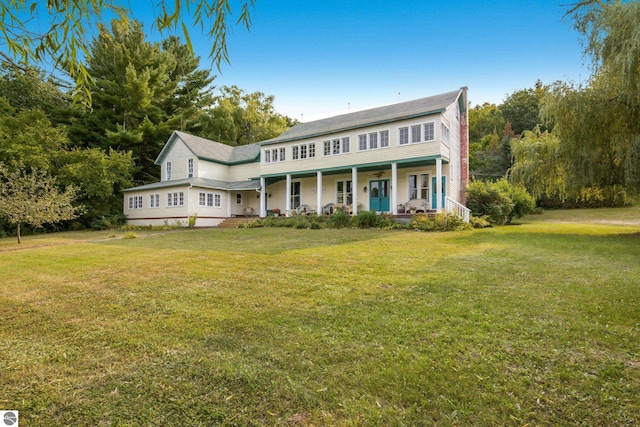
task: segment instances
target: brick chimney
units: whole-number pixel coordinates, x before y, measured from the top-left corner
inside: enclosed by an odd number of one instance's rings
[[[459,100],[460,118],[460,202],[464,205],[466,205],[466,199],[465,195],[467,186],[469,182],[469,135],[468,108],[467,87],[462,87]]]

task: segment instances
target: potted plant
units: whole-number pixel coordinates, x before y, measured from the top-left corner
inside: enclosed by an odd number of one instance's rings
[[[276,208],[272,210],[272,211],[274,215],[274,217],[278,217],[280,214],[280,209]]]

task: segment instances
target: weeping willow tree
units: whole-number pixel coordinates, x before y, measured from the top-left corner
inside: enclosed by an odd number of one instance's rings
[[[558,153],[566,170],[565,195],[586,197],[589,191],[609,193],[620,192],[637,197],[640,191],[640,5],[638,1],[621,2],[610,2],[591,0],[578,3],[569,13],[574,20],[575,28],[585,36],[585,53],[591,57],[593,74],[587,86],[580,86],[564,83],[556,84],[543,110],[546,117],[556,122],[554,132],[562,142],[558,147]]]
[[[509,179],[514,184],[525,187],[530,194],[538,200],[543,198],[563,200],[567,197],[566,184],[567,174],[560,157],[560,141],[555,133],[547,131],[542,132],[537,126],[533,131],[525,131],[520,139],[512,139],[511,146],[514,163],[509,172]]]

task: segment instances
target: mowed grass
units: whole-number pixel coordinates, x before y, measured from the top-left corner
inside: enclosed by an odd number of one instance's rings
[[[637,208],[613,215],[626,221],[602,223],[598,215],[570,224],[577,216],[570,211],[526,218],[520,225],[455,233],[365,230],[217,229],[138,233],[137,239],[122,239],[123,232],[64,233],[26,238],[20,246],[11,239],[0,239],[0,361],[0,409],[19,409],[21,426],[137,426],[141,425],[234,426],[607,425],[637,425],[640,421],[640,228],[633,223],[640,213]]]

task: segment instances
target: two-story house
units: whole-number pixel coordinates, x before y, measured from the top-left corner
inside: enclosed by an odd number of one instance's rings
[[[303,208],[309,213],[321,215],[339,206],[353,214],[363,209],[395,214],[411,207],[428,210],[440,211],[464,204],[464,193],[468,180],[468,133],[467,88],[444,94],[346,114],[311,122],[297,124],[278,137],[252,145],[234,147],[175,131],[155,161],[162,169],[160,182],[125,190],[124,210],[130,224],[187,223],[189,217],[197,215],[197,226],[215,226],[228,217],[253,213],[264,216],[278,209],[283,215],[298,212]]]

